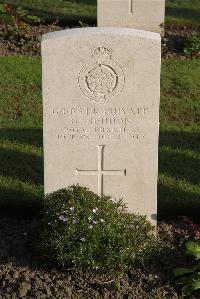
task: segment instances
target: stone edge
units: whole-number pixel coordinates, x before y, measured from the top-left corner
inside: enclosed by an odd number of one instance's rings
[[[153,40],[156,40],[160,42],[161,40],[160,34],[158,33],[147,31],[130,28],[110,27],[93,27],[91,28],[84,28],[66,29],[58,31],[47,33],[43,35],[42,36],[42,41],[58,38],[60,38],[66,36],[80,35],[97,34],[103,34],[122,35],[127,35],[137,37],[145,38]]]

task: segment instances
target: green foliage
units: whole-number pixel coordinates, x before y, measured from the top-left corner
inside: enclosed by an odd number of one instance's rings
[[[11,6],[14,3],[16,7],[20,7],[24,10],[27,10],[29,15],[33,15],[38,17],[43,20],[43,22],[51,24],[59,19],[59,23],[66,27],[70,26],[79,26],[79,21],[95,26],[96,22],[96,0],[67,0],[69,1],[63,0],[14,0],[16,1],[10,0],[2,0],[0,1]],[[9,22],[10,20],[6,20],[3,14],[0,17],[0,21],[1,23],[5,22]]]
[[[16,10],[17,15],[18,13],[19,18],[23,19],[25,21],[33,23],[39,23],[41,22],[41,18],[37,17],[39,16],[30,15],[29,12],[21,7],[17,7]]]
[[[6,13],[6,9],[4,4],[0,3],[0,13]]]
[[[178,268],[174,270],[174,276],[179,277],[177,281],[177,284],[182,285],[182,295],[185,296],[189,296],[196,290],[200,289],[200,262],[197,262],[197,264],[190,268]],[[200,260],[200,243],[191,242],[187,242],[189,243],[186,243],[186,253],[189,254],[193,255],[197,261]]]
[[[188,37],[185,43],[184,52],[186,55],[190,56],[197,53],[200,53],[200,35],[198,34],[192,34],[192,35]]]
[[[193,255],[196,259],[200,259],[200,244],[193,242],[188,242],[187,245],[187,253]]]
[[[39,23],[41,22],[41,18],[37,17],[39,16],[30,15],[28,11],[19,6],[15,6],[11,4],[0,4],[0,12],[9,15],[12,20],[14,24],[17,28],[20,27],[21,23],[22,22],[35,23]]]
[[[143,264],[150,255],[156,243],[153,228],[149,222],[147,222],[146,217],[132,214],[127,212],[126,207],[121,200],[117,201],[105,196],[101,198],[86,188],[81,187],[77,185],[64,189],[58,191],[46,196],[44,206],[44,216],[40,227],[41,235],[40,243],[39,247],[43,257],[50,261],[64,268],[69,268],[74,267],[78,269],[83,269],[88,268],[94,270],[108,272],[114,270],[123,270],[132,265]]]

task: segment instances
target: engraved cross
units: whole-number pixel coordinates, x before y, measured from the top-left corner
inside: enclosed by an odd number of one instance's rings
[[[105,145],[99,145],[97,146],[98,150],[98,169],[96,170],[82,170],[76,169],[76,175],[97,175],[98,177],[98,195],[102,197],[103,195],[103,176],[106,175],[113,175],[126,176],[126,169],[122,170],[104,170],[103,162],[104,150]]]
[[[129,2],[129,14],[132,14],[133,12],[133,1],[135,0],[128,0]]]

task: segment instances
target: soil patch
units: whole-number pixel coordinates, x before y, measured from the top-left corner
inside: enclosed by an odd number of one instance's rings
[[[165,31],[165,35],[162,39],[162,57],[166,59],[174,58],[184,60],[194,58],[199,58],[200,56],[200,52],[192,53],[191,57],[187,57],[184,53],[185,42],[187,38],[193,34],[200,34],[200,26],[195,27],[185,26],[179,26],[175,24],[174,25],[166,26]]]
[[[40,55],[41,47],[41,35],[45,33],[59,30],[66,29],[55,24],[49,25],[45,25],[31,26],[25,23],[18,28],[9,24],[7,25],[0,25],[0,56],[17,55]],[[200,33],[200,27],[192,27],[172,25],[165,28],[165,37],[162,38],[162,57],[165,59],[174,58],[183,60],[193,58],[200,58],[200,53],[195,53],[190,57],[185,56],[183,52],[186,38],[193,33]]]
[[[21,55],[29,55],[31,56],[36,55],[40,55],[41,47],[41,36],[46,33],[56,31],[63,29],[55,24],[49,25],[44,25],[32,26],[25,23],[21,23],[19,28],[15,26],[8,24],[0,24],[0,56]]]
[[[194,231],[186,224],[182,222],[162,222],[158,223],[158,236],[163,248],[150,262],[146,267],[131,269],[124,274],[118,277],[103,275],[99,275],[92,273],[85,273],[71,269],[67,269],[62,271],[43,264],[32,254],[32,247],[30,241],[31,231],[35,224],[35,220],[22,220],[3,218],[0,221],[0,298],[81,298],[135,298],[139,299],[164,298],[182,298],[174,282],[174,278],[172,272],[175,267],[182,266],[186,266],[191,263],[190,258],[184,254],[185,249],[184,245],[187,240],[193,238]],[[200,298],[200,293],[197,292],[192,298]]]

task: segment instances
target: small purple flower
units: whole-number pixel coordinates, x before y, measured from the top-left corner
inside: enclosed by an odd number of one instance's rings
[[[67,216],[65,212],[64,211],[59,214],[59,219],[64,222],[68,221],[67,220]]]
[[[94,208],[92,211],[94,211],[92,212],[96,214],[98,212],[98,208]]]
[[[93,220],[92,217],[89,217],[88,220],[89,220],[89,224],[94,225],[92,224],[97,224],[98,222]]]
[[[77,220],[75,219],[74,220],[73,218],[72,223],[74,226],[77,222]]]
[[[91,216],[89,217],[88,218],[89,223],[93,223],[93,220]]]
[[[59,216],[59,219],[64,222],[68,221],[66,220],[68,219],[64,216],[63,215]]]

